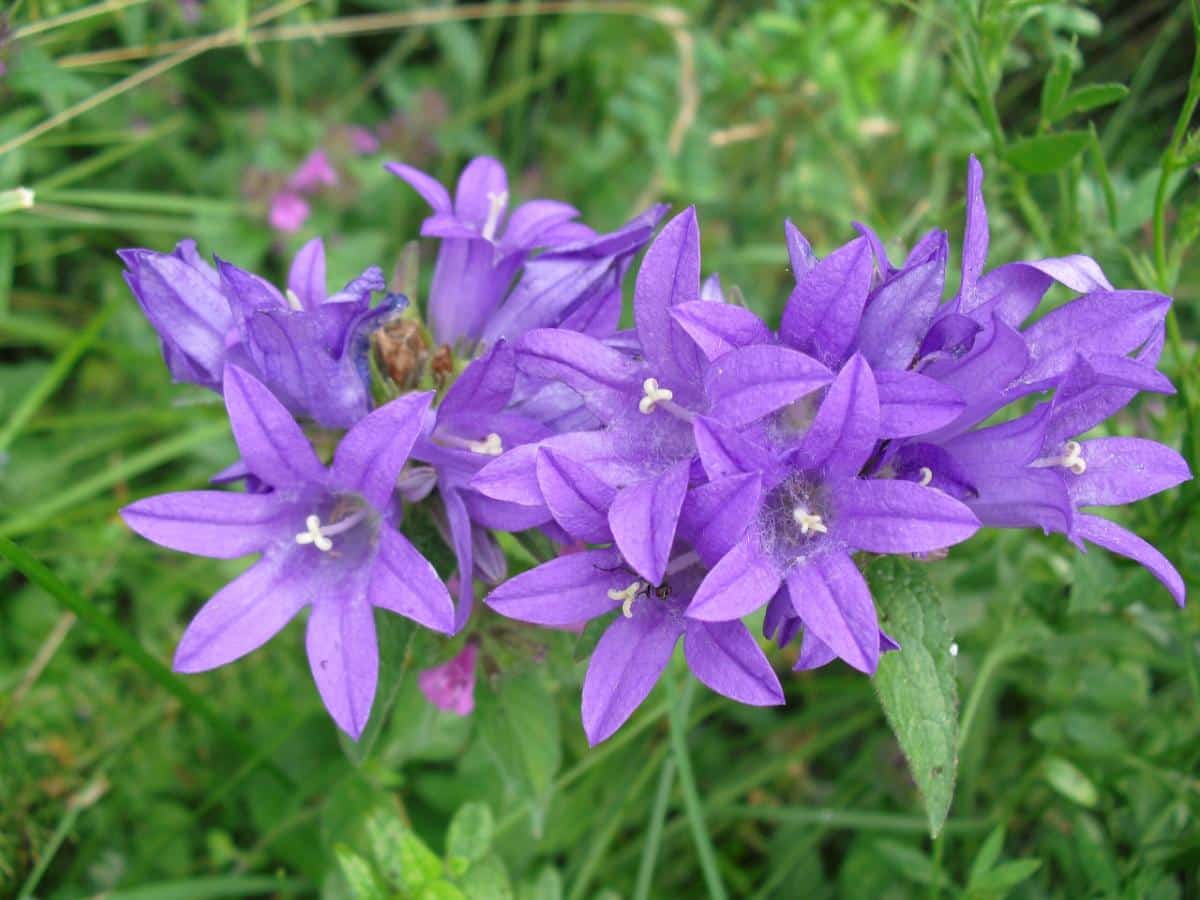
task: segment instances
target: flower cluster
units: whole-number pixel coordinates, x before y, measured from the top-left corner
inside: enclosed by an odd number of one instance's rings
[[[222,392],[241,457],[214,480],[245,482],[243,492],[201,491],[147,498],[123,510],[130,527],[166,547],[218,558],[261,552],[260,560],[208,602],[183,634],[175,668],[192,673],[222,665],[260,646],[308,605],[307,648],[317,688],[338,726],[356,738],[368,722],[378,671],[373,608],[380,607],[447,635],[469,627],[477,580],[492,586],[485,605],[508,618],[547,627],[576,627],[603,616],[607,622],[583,680],[582,723],[592,744],[611,736],[647,696],[680,643],[690,672],[714,691],[752,706],[783,703],[781,682],[746,618],[761,613],[764,637],[785,646],[801,634],[797,670],[840,660],[868,674],[897,643],[882,630],[855,554],[901,554],[933,560],[983,527],[1039,527],[1138,560],[1183,603],[1183,580],[1159,551],[1090,508],[1129,503],[1189,479],[1188,465],[1171,449],[1140,437],[1083,437],[1142,391],[1172,392],[1157,367],[1169,297],[1112,288],[1095,261],[1081,255],[985,267],[988,237],[981,168],[971,159],[959,291],[944,300],[949,238],[934,230],[895,266],[871,229],[820,259],[789,221],[785,242],[795,281],[777,330],[726,297],[716,275],[702,280],[698,221],[691,207],[669,221],[650,245],[635,276],[632,330],[620,330],[623,279],[666,211],[656,206],[612,233],[597,234],[565,203],[537,199],[512,208],[504,169],[482,157],[463,171],[454,194],[412,166],[388,166],[432,207],[420,233],[441,242],[422,318],[397,295],[371,305],[386,286],[376,268],[327,297],[323,246],[313,240],[296,255],[285,292],[223,260],[209,267],[186,241],[171,254],[124,250],[128,283],[159,335],[172,376]],[[457,600],[404,533],[408,508],[427,503],[457,562]],[[442,708],[470,712],[477,642],[453,661],[422,675],[422,688]],[[495,532],[539,529],[565,552],[509,580]],[[304,425],[345,431],[326,460],[312,448]],[[1043,298],[1054,283],[1077,296],[1038,317]]]

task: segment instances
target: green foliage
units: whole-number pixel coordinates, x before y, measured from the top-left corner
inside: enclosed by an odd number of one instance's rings
[[[772,319],[791,289],[780,223],[791,216],[822,254],[851,235],[853,219],[877,226],[895,259],[929,228],[961,229],[964,159],[973,152],[985,163],[994,260],[1089,252],[1115,284],[1176,294],[1163,366],[1180,392],[1166,403],[1138,401],[1107,432],[1156,435],[1197,462],[1200,192],[1193,3],[824,0],[646,5],[642,15],[563,13],[451,21],[450,6],[432,3],[427,23],[336,34],[354,15],[415,10],[384,0],[326,0],[278,7],[263,0],[200,2],[197,22],[177,3],[20,0],[0,18],[0,405],[0,896],[497,898],[694,897],[709,884],[735,897],[1182,897],[1198,895],[1200,690],[1195,609],[1175,610],[1152,578],[1124,560],[1025,532],[981,536],[934,565],[895,566],[875,596],[904,652],[885,656],[876,685],[840,666],[793,675],[794,649],[772,652],[789,698],[785,709],[742,709],[696,687],[689,706],[659,690],[611,741],[588,749],[578,721],[582,663],[600,634],[514,631],[483,609],[472,627],[480,658],[476,713],[461,718],[427,704],[415,676],[461,649],[380,615],[383,679],[368,734],[356,746],[336,736],[315,695],[297,622],[266,648],[218,672],[180,677],[168,665],[189,615],[245,564],[175,555],[136,540],[114,515],[130,498],[199,486],[237,455],[215,396],[168,382],[154,337],[123,284],[113,250],[197,238],[201,249],[281,279],[293,251],[318,232],[330,240],[331,284],[377,262],[422,297],[433,256],[405,254],[426,208],[380,165],[401,158],[448,180],[471,154],[496,153],[511,170],[517,195],[569,199],[592,225],[609,229],[654,200],[699,204],[706,266]],[[1192,484],[1121,514],[1198,584],[1200,507]],[[265,222],[271,195],[315,146],[329,151],[342,182],[311,198],[312,218],[294,235],[275,234]],[[455,566],[434,518],[419,509],[410,531],[445,576]],[[521,536],[504,540],[513,573],[534,564],[547,549]],[[356,156],[345,128],[375,127],[382,150]],[[169,55],[217,33],[223,45],[187,58]]]

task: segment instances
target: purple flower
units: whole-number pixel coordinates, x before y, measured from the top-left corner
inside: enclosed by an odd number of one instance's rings
[[[372,130],[363,126],[354,125],[349,127],[349,139],[354,152],[360,155],[370,155],[376,153],[380,148],[380,140]]]
[[[473,712],[475,703],[474,698],[477,650],[474,644],[467,644],[457,656],[442,664],[419,672],[418,681],[421,692],[430,703],[439,709],[461,716],[467,716]]]
[[[215,270],[196,255],[194,242],[183,241],[171,255],[138,248],[119,252],[127,267],[125,278],[146,315],[159,334],[168,367],[176,381],[191,382],[220,391],[225,364],[232,360],[257,375],[295,415],[310,417],[325,427],[348,427],[368,413],[367,334],[398,306],[398,297],[371,308],[371,294],[386,287],[379,269],[369,269],[336,294],[326,296],[324,244],[313,238],[296,254],[284,293],[260,277],[220,260]]]
[[[294,171],[290,177],[288,183],[290,188],[299,193],[313,193],[324,187],[336,186],[339,181],[339,177],[326,152],[321,149],[316,149],[310,153]]]
[[[285,234],[290,234],[299,231],[307,221],[311,214],[311,209],[308,203],[296,192],[289,190],[285,190],[277,193],[272,197],[268,214],[268,223],[276,230]]]
[[[674,558],[661,580],[653,586],[642,580],[615,548],[574,553],[549,561],[502,584],[485,601],[492,607],[509,618],[550,627],[568,626],[622,610],[604,632],[590,660],[583,687],[582,718],[589,743],[595,745],[611,736],[644,700],[668,664],[679,640],[683,639],[686,662],[696,678],[715,691],[740,702],[756,706],[781,704],[784,699],[777,677],[749,630],[740,621],[704,622],[683,615],[702,575],[694,553]]]
[[[453,344],[479,339],[490,317],[498,308],[528,253],[535,248],[554,246],[593,237],[591,230],[572,221],[578,212],[570,205],[550,200],[532,200],[517,207],[509,214],[508,180],[502,165],[491,157],[475,157],[460,175],[453,202],[445,188],[433,178],[407,165],[392,162],[386,167],[416,190],[433,209],[433,214],[422,223],[421,235],[442,238],[425,316],[438,343]]]
[[[357,740],[368,720],[376,686],[378,663],[373,607],[397,613],[439,632],[450,633],[454,626],[453,603],[434,569],[395,527],[394,484],[423,425],[432,394],[409,394],[376,410],[345,434],[328,469],[322,465],[294,419],[263,384],[233,364],[226,369],[224,394],[233,432],[247,470],[272,490],[266,493],[244,494],[219,491],[182,492],[143,499],[121,510],[127,525],[146,538],[174,550],[221,559],[261,552],[261,559],[219,592],[200,611],[185,632],[175,655],[175,669],[192,674],[227,664],[264,644],[306,606],[313,608],[307,624],[307,650],[313,675],[325,706],[340,728]]]

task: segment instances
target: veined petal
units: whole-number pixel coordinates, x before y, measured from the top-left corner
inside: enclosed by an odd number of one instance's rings
[[[694,207],[689,207],[667,223],[646,252],[636,279],[634,301],[634,317],[639,338],[646,358],[660,380],[667,382],[674,380],[690,384],[701,371],[699,350],[670,316],[670,308],[699,298],[700,278],[700,253],[699,230]]]
[[[589,468],[549,449],[540,449],[536,455],[536,471],[539,487],[545,503],[558,523],[574,538],[599,543],[610,539],[607,515],[617,493],[615,489],[594,475]]]
[[[479,156],[471,160],[460,174],[455,191],[454,212],[461,220],[484,228],[490,217],[495,217],[493,205],[499,205],[501,217],[507,205],[508,187],[507,175],[503,166],[497,159],[487,156]],[[500,197],[505,201],[500,203]]]
[[[327,710],[338,726],[356,741],[365,729],[372,707],[378,676],[378,649],[372,608],[359,584],[340,596],[315,597],[306,633],[306,648],[315,683]]]
[[[966,405],[956,388],[912,371],[879,371],[875,373],[880,410],[879,438],[908,437],[927,433],[945,426],[958,419]]]
[[[748,424],[773,412],[830,383],[834,377],[828,368],[803,353],[782,346],[758,345],[735,350],[723,355],[711,365],[705,375],[705,388],[711,403],[711,416],[734,426]]]
[[[787,583],[795,612],[805,624],[806,636],[809,631],[838,656],[853,667],[868,674],[874,674],[879,658],[879,630],[876,612],[866,581],[851,558],[845,553],[835,551],[810,557],[787,573]]]
[[[321,237],[315,237],[302,246],[295,256],[289,271],[288,280],[288,289],[295,295],[306,310],[312,311],[324,301],[326,296],[326,261],[324,245]]]
[[[636,395],[630,400],[630,393],[638,387],[639,366],[632,359],[591,337],[562,329],[536,329],[525,334],[518,344],[517,364],[521,371],[535,377],[561,381],[577,392],[593,412],[606,420],[616,416],[625,404],[636,404]]]
[[[1075,517],[1075,534],[1085,540],[1133,560],[1144,567],[1167,588],[1178,605],[1185,606],[1186,588],[1183,579],[1168,559],[1149,543],[1113,522],[1097,516],[1080,514]]]
[[[742,537],[759,512],[762,489],[761,475],[752,472],[721,477],[688,491],[681,510],[678,532],[680,537],[691,545],[707,565],[715,565]]]
[[[794,459],[795,465],[806,470],[822,469],[834,476],[857,474],[870,458],[878,440],[880,428],[880,403],[874,377],[870,367],[860,354],[855,354],[840,371],[830,387]]]
[[[868,301],[858,332],[857,347],[866,360],[877,370],[905,370],[911,365],[939,305],[944,287],[948,247],[945,234],[941,232],[941,239],[927,258],[901,271],[878,288]]]
[[[589,744],[594,746],[611,736],[629,717],[651,691],[669,661],[683,629],[682,623],[653,609],[647,604],[637,604],[632,618],[618,617],[608,628],[593,652],[583,686],[582,717]]]
[[[1170,394],[1175,392],[1169,380],[1155,369],[1153,364],[1125,357],[1100,354],[1078,356],[1055,391],[1052,406],[1053,411],[1047,430],[1046,441],[1060,443],[1085,433],[1127,405],[1139,391]]]
[[[191,491],[165,494],[143,499],[123,508],[120,513],[127,525],[137,533],[159,545],[187,553],[214,558],[233,558],[262,550],[282,538],[290,538],[288,521],[295,518],[296,499],[285,493],[246,494],[221,491]],[[301,515],[297,527],[304,523]]]
[[[265,557],[219,591],[203,606],[188,626],[176,650],[173,666],[176,672],[195,673],[210,670],[234,661],[263,645],[282,629],[311,599],[304,576],[293,565],[286,565],[287,553],[277,553]]]
[[[685,460],[671,466],[656,476],[621,489],[612,501],[608,514],[608,524],[616,544],[631,567],[654,586],[660,584],[663,579],[688,483],[691,460]]]
[[[741,347],[771,342],[772,338],[770,330],[752,311],[740,306],[703,300],[682,303],[669,309],[672,319],[683,328],[709,360],[713,360],[731,350]]]
[[[1063,476],[1048,469],[1019,467],[1010,464],[980,465],[968,469],[976,495],[966,500],[967,504],[983,524],[993,527],[1040,527],[1045,532],[1070,532],[1073,516],[1072,506]]]
[[[1131,503],[1176,486],[1192,477],[1188,464],[1176,451],[1160,443],[1140,438],[1111,437],[1082,441],[1080,457],[1087,463],[1083,475],[1066,474],[1068,490],[1072,501],[1076,506],[1110,506]]]
[[[435,213],[446,214],[451,214],[453,210],[449,194],[443,185],[435,179],[417,169],[405,164],[392,162],[385,165],[386,169],[406,182],[432,207]]]
[[[516,363],[514,350],[508,342],[501,340],[496,343],[482,356],[469,364],[446,392],[438,409],[439,417],[458,414],[481,416],[485,413],[501,413],[508,404],[511,397],[516,376]]]
[[[812,630],[806,629],[803,635],[800,649],[797,660],[793,667],[793,671],[806,671],[822,667],[839,657],[832,649],[817,637]]]
[[[798,282],[817,265],[818,259],[809,242],[789,219],[785,219],[785,237],[788,253],[790,266],[792,270],[794,279]]]
[[[746,627],[740,621],[726,622],[711,622],[689,621],[686,626],[684,641],[684,652],[689,667],[695,677],[714,691],[741,703],[757,706],[777,705],[784,702],[784,695],[776,675],[765,655]]]
[[[781,576],[775,563],[761,549],[757,532],[751,530],[708,572],[698,588],[686,612],[688,618],[706,621],[728,621],[738,619],[756,610],[769,601],[781,583]]]
[[[925,552],[949,547],[971,537],[980,527],[979,519],[966,505],[939,491],[907,481],[876,479],[842,479],[830,484],[834,507],[829,535],[853,548],[882,553],[902,553]]]
[[[733,429],[715,420],[698,415],[693,422],[693,432],[699,456],[706,473],[711,480],[731,475],[746,473],[763,473],[766,486],[773,486],[773,476],[778,466],[771,453],[765,448],[743,436]]]
[[[545,236],[558,226],[578,216],[578,210],[566,203],[545,199],[539,199],[524,203],[515,208],[506,227],[502,244],[509,252],[523,251],[543,244]]]
[[[508,450],[486,465],[475,474],[470,483],[471,488],[493,499],[532,507],[543,506],[544,502],[537,477],[536,465],[537,445],[527,443]]]
[[[635,577],[621,564],[620,556],[610,549],[585,551],[556,558],[507,580],[488,595],[484,602],[505,617],[534,624],[555,627],[579,624],[605,614],[620,606],[623,601],[609,596],[609,591],[619,592],[628,587]]]
[[[997,319],[993,319],[990,327],[978,336],[970,352],[960,359],[939,361],[922,370],[924,374],[956,390],[967,405],[956,420],[936,432],[939,438],[948,438],[985,419],[1007,402],[1006,390],[1018,380],[1027,369],[1029,362],[1029,351],[1021,335]]]
[[[1037,307],[1051,284],[1057,282],[1078,293],[1114,290],[1098,265],[1090,256],[1071,255],[1063,257],[1024,262],[1014,262],[997,267],[979,280],[973,297],[963,304],[962,311],[981,321],[988,321],[993,315],[1013,327],[1019,327]]]
[[[831,365],[839,364],[853,344],[874,273],[874,262],[869,242],[861,237],[831,253],[800,278],[785,307],[780,328],[781,337],[789,345]]]
[[[982,273],[988,252],[989,234],[987,213],[982,191],[984,172],[974,154],[969,156],[966,193],[966,219],[964,228],[962,270],[960,297],[970,298]]]
[[[371,567],[367,593],[370,604],[400,615],[433,630],[446,634],[453,634],[455,623],[454,604],[444,584],[433,567],[410,542],[406,537],[385,524],[381,529],[378,552]]]
[[[260,381],[238,366],[230,365],[225,368],[224,396],[232,430],[242,458],[250,472],[274,487],[325,483],[326,472],[304,434],[287,410]]]
[[[471,519],[460,490],[443,485],[440,494],[447,521],[450,539],[458,567],[459,587],[459,601],[455,611],[454,628],[455,633],[464,627],[471,614],[474,602],[474,592],[475,566]]]
[[[374,411],[355,425],[343,438],[336,451],[330,472],[332,483],[341,488],[359,493],[380,511],[387,511],[399,475],[408,458],[414,443],[424,427],[425,414],[433,398],[433,392],[422,392],[399,397]]]

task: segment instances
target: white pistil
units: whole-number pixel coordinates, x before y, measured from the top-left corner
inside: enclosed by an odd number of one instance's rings
[[[1042,458],[1034,461],[1031,466],[1040,468],[1061,466],[1067,469],[1077,476],[1085,473],[1088,465],[1082,455],[1082,448],[1080,443],[1076,441],[1068,441],[1064,446],[1064,453],[1060,456]]]
[[[468,447],[472,452],[483,455],[496,456],[502,454],[504,450],[502,440],[499,434],[493,432],[488,434],[483,441],[468,441]]]
[[[812,513],[806,508],[798,505],[793,511],[793,518],[800,527],[802,536],[812,533],[819,533],[824,534],[829,533],[821,515]]]
[[[639,412],[648,415],[654,412],[658,403],[672,400],[674,395],[670,389],[660,387],[656,378],[651,377],[644,380],[643,385],[644,395],[639,402]]]
[[[933,472],[931,468],[927,467],[921,467],[919,470],[919,475],[920,477],[918,483],[922,486],[927,486],[933,481]]]
[[[302,545],[313,544],[319,551],[326,552],[332,549],[332,541],[322,532],[320,518],[314,514],[308,516],[305,521],[306,531],[295,534],[295,543]]]
[[[298,311],[302,309],[302,304],[297,294],[289,287],[285,292],[285,297],[290,307],[294,310]]]
[[[508,203],[509,197],[507,191],[495,192],[488,191],[487,196],[489,203],[489,211],[482,232],[482,236],[489,240],[493,239],[501,217]]]
[[[639,593],[646,588],[646,584],[639,580],[635,580],[623,590],[609,589],[607,595],[609,599],[621,601],[622,614],[626,618],[631,618],[633,614],[632,606]]]

